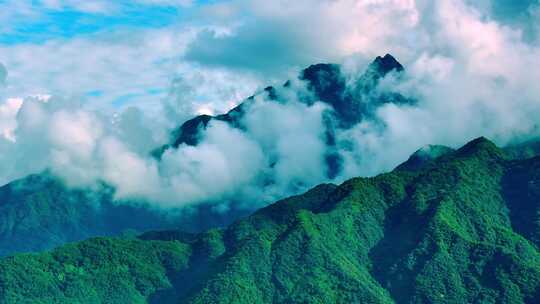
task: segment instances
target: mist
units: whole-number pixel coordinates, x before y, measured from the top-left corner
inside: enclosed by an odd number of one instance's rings
[[[72,187],[88,187],[103,182],[116,188],[115,197],[123,202],[131,198],[142,199],[159,208],[171,209],[211,203],[226,211],[232,203],[235,207],[254,209],[324,182],[339,183],[354,176],[370,176],[391,170],[427,143],[457,147],[478,136],[486,136],[501,146],[539,136],[540,88],[537,83],[540,78],[540,46],[535,36],[539,23],[514,23],[498,19],[491,11],[464,1],[345,1],[299,1],[288,14],[280,4],[266,4],[265,9],[242,1],[231,1],[228,14],[217,20],[225,28],[238,12],[249,12],[268,26],[276,25],[278,29],[295,25],[295,30],[284,35],[282,30],[259,33],[257,25],[249,22],[234,26],[226,35],[217,35],[207,28],[185,47],[185,64],[202,68],[185,72],[170,82],[170,93],[150,111],[142,107],[125,107],[113,113],[88,105],[77,98],[54,96],[5,97],[0,107],[0,183],[4,183],[48,169]],[[301,97],[310,93],[305,83],[297,78],[300,68],[317,61],[334,61],[340,63],[350,91],[371,60],[388,52],[392,54],[406,67],[403,75],[389,74],[375,87],[378,92],[396,92],[416,102],[412,104],[380,103],[373,99],[374,114],[351,127],[335,129],[336,145],[329,148],[326,137],[328,113],[333,111],[326,103],[305,104]],[[266,94],[256,94],[238,128],[213,120],[200,134],[200,141],[196,146],[182,145],[175,149],[167,149],[160,160],[151,156],[151,151],[167,142],[173,129],[203,110],[211,112],[223,112],[247,98],[246,89],[256,87],[250,73],[269,76],[262,79],[272,84],[277,76],[290,78],[291,86],[275,85],[281,101],[271,101]],[[334,148],[344,162],[338,176],[328,177],[324,156]],[[273,41],[282,46],[274,59],[271,52],[256,64],[254,45],[274,45]],[[218,39],[220,54],[210,56],[204,51]],[[312,22],[324,30],[321,35],[307,35]],[[0,91],[3,83],[14,85],[0,66]],[[528,10],[535,13],[538,8],[532,3]],[[226,92],[215,89],[221,85],[227,88]],[[196,102],[203,94],[205,102]]]

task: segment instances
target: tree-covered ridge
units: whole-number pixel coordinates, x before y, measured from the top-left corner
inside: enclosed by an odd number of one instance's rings
[[[31,252],[51,249],[69,242],[80,240],[95,236],[105,236],[118,235],[127,230],[144,232],[150,229],[169,229],[178,227],[175,217],[166,216],[163,212],[149,209],[143,203],[131,202],[131,204],[115,202],[113,195],[113,189],[104,185],[90,189],[70,189],[58,178],[53,176],[47,172],[29,176],[0,187],[0,256],[21,252]]]
[[[118,239],[97,238],[79,243],[66,245],[52,252],[38,255],[22,254],[6,258],[2,263],[2,283],[0,287],[1,303],[146,303],[149,297],[161,289],[171,286],[167,273],[180,271],[186,267],[189,247],[179,242],[145,241],[134,239]]]
[[[480,138],[453,152],[446,153],[414,170],[398,170],[372,178],[355,178],[339,186],[327,184],[316,187],[305,194],[283,200],[265,208],[223,230],[215,230],[195,235],[176,231],[147,233],[136,239],[94,239],[62,247],[49,253],[4,258],[0,263],[0,303],[100,303],[152,302],[157,303],[537,303],[540,299],[540,158],[514,161],[487,139]]]
[[[114,199],[114,188],[103,184],[90,188],[77,188],[69,187],[60,179],[47,172],[31,175],[0,187],[0,257],[17,253],[49,250],[69,242],[80,241],[95,236],[116,236],[124,234],[136,235],[149,230],[179,229],[201,231],[218,226],[222,227],[230,223],[232,215],[239,217],[247,214],[246,210],[231,209],[227,214],[220,213],[207,203],[188,207],[178,210],[163,210],[153,207],[144,201]]]

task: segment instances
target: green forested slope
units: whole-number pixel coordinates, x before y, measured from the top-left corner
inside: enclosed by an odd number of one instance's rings
[[[174,231],[147,233],[136,239],[93,239],[65,246],[49,253],[16,256],[0,260],[0,303],[134,303],[138,302],[169,303],[538,303],[540,299],[540,158],[513,161],[487,139],[480,138],[419,168],[398,170],[372,178],[356,178],[339,185],[321,185],[304,194],[278,202],[225,229],[194,235]]]
[[[127,230],[136,231],[147,231],[151,229],[169,229],[178,227],[179,217],[168,216],[156,210],[152,210],[145,205],[134,202],[115,202],[112,188],[105,186],[97,187],[93,189],[72,189],[66,186],[63,181],[46,172],[43,173],[29,176],[0,187],[0,257],[18,252],[31,252],[51,249],[69,242],[82,240],[94,236],[103,236],[118,235]]]

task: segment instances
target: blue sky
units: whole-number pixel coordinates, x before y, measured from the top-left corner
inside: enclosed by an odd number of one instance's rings
[[[187,6],[182,6],[164,3],[159,5],[140,3],[125,0],[113,1],[115,8],[107,12],[90,12],[68,6],[58,9],[48,7],[40,1],[32,0],[29,6],[38,13],[32,17],[25,17],[22,13],[19,18],[13,18],[14,22],[10,25],[13,30],[0,33],[0,43],[4,44],[27,43],[36,43],[43,42],[49,39],[70,38],[79,35],[90,34],[102,31],[116,30],[120,28],[149,28],[164,27],[180,21],[189,14],[194,7],[204,5],[215,1],[200,0]],[[0,6],[5,5],[9,6],[9,1],[0,1]]]
[[[180,9],[172,7],[157,7],[137,5],[127,5],[121,13],[116,15],[94,14],[77,11],[73,9],[58,11],[43,9],[43,16],[36,20],[28,19],[23,19],[16,22],[13,26],[13,31],[0,34],[0,43],[6,44],[25,43],[31,42],[36,43],[42,42],[49,39],[70,38],[74,36],[93,33],[119,27],[161,27],[169,25],[174,22],[182,14]]]

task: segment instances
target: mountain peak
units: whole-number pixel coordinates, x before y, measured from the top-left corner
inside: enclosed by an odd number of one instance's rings
[[[482,148],[496,147],[496,145],[491,141],[485,137],[484,136],[480,136],[480,137],[474,139],[470,141],[461,148],[458,150],[468,150]]]
[[[491,141],[485,137],[481,136],[469,142],[459,149],[457,151],[457,155],[462,156],[471,156],[475,155],[479,156],[486,155],[490,157],[501,158],[505,158],[503,150],[498,147]]]
[[[428,163],[442,156],[452,153],[455,150],[447,146],[439,145],[426,145],[415,152],[410,156],[408,160],[396,167],[396,170],[400,170],[415,171],[420,169],[424,167]]]
[[[341,96],[345,89],[345,79],[342,74],[340,65],[328,63],[318,63],[310,66],[302,71],[300,77],[301,80],[307,81],[309,88],[315,92],[318,97],[323,101],[331,104],[337,100],[341,100]]]
[[[382,56],[377,56],[374,61],[370,64],[370,68],[378,72],[378,74],[382,77],[383,77],[388,73],[394,71],[400,72],[404,70],[404,67],[390,54],[386,54],[385,56],[381,57]]]
[[[320,63],[311,65],[300,72],[298,79],[304,81],[308,89],[315,94],[301,101],[310,104],[320,101],[330,105],[335,111],[341,127],[349,127],[362,120],[366,115],[370,115],[370,107],[378,105],[382,102],[406,103],[410,101],[397,94],[392,94],[383,98],[377,98],[377,103],[370,103],[362,98],[361,94],[367,96],[374,90],[379,80],[391,71],[401,71],[405,69],[390,53],[375,58],[368,68],[359,78],[354,87],[347,87],[347,76],[342,73],[341,65],[333,63]],[[249,97],[242,103],[227,113],[215,116],[201,115],[187,121],[173,131],[170,142],[152,151],[153,158],[159,159],[164,151],[171,147],[175,148],[182,144],[195,145],[199,142],[198,132],[205,129],[210,120],[214,119],[226,122],[235,127],[239,126],[239,120],[244,112],[246,102],[252,101],[255,95]],[[279,100],[278,88],[270,86],[262,90],[270,100]],[[287,88],[291,87],[291,81],[286,81],[282,88]]]
[[[319,82],[323,79],[336,79],[341,77],[341,69],[340,65],[331,63],[320,63],[311,65],[303,70],[300,75],[300,79],[309,81],[311,83],[315,83]]]

